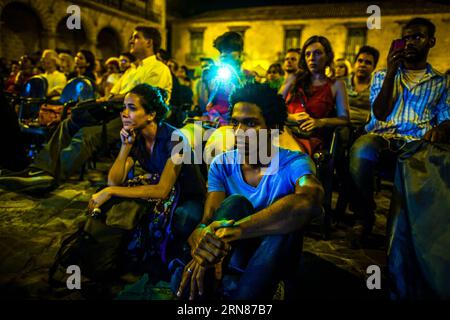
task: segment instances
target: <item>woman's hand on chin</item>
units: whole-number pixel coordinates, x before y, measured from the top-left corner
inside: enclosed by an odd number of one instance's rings
[[[136,135],[134,129],[129,127],[126,128],[125,126],[121,129],[120,134],[120,136],[122,144],[123,145],[128,146],[132,146],[134,143],[136,139]]]

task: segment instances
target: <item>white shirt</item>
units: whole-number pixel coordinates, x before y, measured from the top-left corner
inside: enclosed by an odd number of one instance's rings
[[[404,78],[405,82],[409,88],[413,88],[415,86],[421,81],[425,74],[427,70],[426,69],[418,70],[411,70],[405,69],[404,72]]]
[[[47,91],[47,95],[53,91],[56,90],[60,93],[61,93],[67,82],[65,74],[56,70],[54,72],[50,73],[46,72],[42,74],[47,80],[48,87]]]
[[[121,89],[119,93],[124,94],[128,92],[137,85],[144,83],[148,84],[154,87],[158,87],[167,91],[168,96],[166,101],[170,100],[172,89],[172,79],[170,71],[168,67],[163,63],[156,59],[156,55],[153,55],[148,57],[141,61],[137,68],[130,72],[126,80],[126,82],[121,84]]]

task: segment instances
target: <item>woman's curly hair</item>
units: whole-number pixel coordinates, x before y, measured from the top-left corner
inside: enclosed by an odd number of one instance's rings
[[[165,116],[169,110],[167,105],[165,102],[165,97],[167,97],[167,93],[162,89],[145,84],[139,84],[128,92],[139,96],[140,102],[146,113],[149,114],[155,112],[156,114],[155,118],[158,123],[165,118]]]

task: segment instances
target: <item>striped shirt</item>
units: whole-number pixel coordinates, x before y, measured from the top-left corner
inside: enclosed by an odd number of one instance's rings
[[[373,103],[380,92],[386,75],[386,70],[379,71],[374,74],[371,85],[370,99],[371,109],[371,117],[369,122],[365,128],[367,132],[381,135],[387,138],[401,138],[408,141],[419,140],[424,136],[427,131],[446,120],[450,120],[450,111],[449,78],[431,67],[428,63],[424,77],[417,84],[410,86],[406,78],[404,69],[400,67],[395,76],[393,95],[398,98],[394,101],[394,106],[392,111],[385,121],[381,121],[377,120],[373,112]]]
[[[349,105],[350,121],[353,127],[361,127],[365,125],[368,121],[370,114],[370,86],[367,86],[367,88],[360,92],[357,92],[354,86],[353,81],[354,74],[350,74],[345,80],[347,91]]]

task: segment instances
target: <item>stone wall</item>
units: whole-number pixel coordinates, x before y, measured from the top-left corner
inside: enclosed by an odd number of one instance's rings
[[[108,58],[102,56],[102,52],[98,46],[98,34],[103,28],[108,28],[117,38],[121,51],[128,49],[128,40],[135,26],[144,25],[156,27],[161,31],[165,47],[166,31],[166,25],[165,0],[148,1],[149,5],[148,11],[152,15],[147,18],[141,15],[136,15],[112,6],[108,6],[105,1],[53,1],[49,2],[40,0],[0,0],[0,15],[1,19],[0,28],[0,55],[10,59],[17,59],[20,55],[47,48],[60,48],[68,45],[58,42],[57,25],[63,20],[67,20],[67,7],[72,4],[78,5],[81,10],[82,27],[87,40],[77,50],[82,48],[91,50],[99,58]],[[4,22],[7,18],[3,15],[4,9],[18,4],[30,9],[40,23],[40,28],[28,27],[26,19],[21,22],[23,32],[19,32]],[[124,1],[132,6],[142,5],[142,1]],[[36,44],[31,45],[27,40],[31,37],[40,39]],[[22,19],[19,14],[18,19]]]
[[[190,51],[190,29],[204,29],[204,56],[218,58],[218,52],[212,46],[213,40],[218,36],[234,27],[248,27],[245,32],[244,44],[244,51],[246,59],[244,66],[250,69],[259,65],[266,69],[271,64],[283,56],[284,48],[284,31],[287,26],[302,26],[300,44],[313,35],[324,35],[331,41],[336,57],[342,57],[345,52],[348,26],[366,26],[366,22],[369,16],[366,12],[364,7],[350,9],[348,14],[344,13],[336,14],[336,6],[328,5],[323,5],[317,8],[322,11],[318,15],[310,8],[308,13],[304,13],[301,19],[297,19],[291,15],[287,15],[285,9],[279,11],[277,7],[259,10],[255,13],[250,10],[233,10],[228,10],[222,14],[218,12],[196,18],[175,21],[172,26],[172,53],[178,62],[192,67],[197,65],[188,59]],[[404,10],[406,14],[401,14],[401,7],[394,11],[391,7],[388,15],[383,14],[384,8],[381,4],[381,29],[367,30],[366,44],[376,47],[380,52],[380,59],[378,68],[386,67],[386,58],[391,41],[401,35],[401,26],[412,17],[420,16],[430,19],[436,26],[437,45],[430,51],[429,60],[438,70],[445,72],[450,67],[450,60],[447,53],[450,48],[450,39],[448,31],[450,26],[450,6],[438,13],[432,8],[425,8],[421,10],[419,5],[413,10]],[[253,14],[256,19],[245,19]],[[310,20],[307,15],[319,17]],[[328,11],[332,17],[326,17]]]

